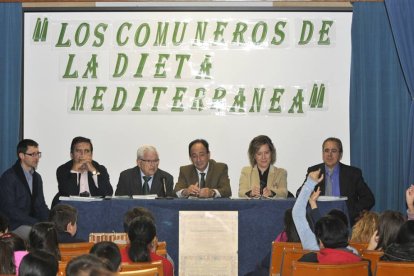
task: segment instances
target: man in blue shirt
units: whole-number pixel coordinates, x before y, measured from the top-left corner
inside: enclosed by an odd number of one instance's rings
[[[347,205],[351,226],[355,223],[360,214],[364,210],[369,210],[375,205],[375,199],[370,189],[363,179],[361,170],[358,168],[346,165],[340,162],[343,152],[342,142],[339,138],[330,137],[323,142],[322,149],[322,153],[323,163],[313,166],[308,168],[305,180],[307,179],[309,172],[316,171],[320,169],[322,174],[324,174],[324,178],[317,184],[315,188],[320,187],[321,192],[320,195],[333,196],[342,196],[347,197]],[[302,187],[298,189],[297,194],[298,195]]]
[[[41,155],[39,148],[38,143],[29,139],[23,139],[17,146],[17,153],[18,159],[14,165],[3,173],[0,179],[0,211],[4,213],[9,219],[10,229],[18,233],[21,231],[26,233],[27,227],[41,221],[47,221],[49,210],[45,202],[43,191],[43,185],[41,176],[36,171]]]

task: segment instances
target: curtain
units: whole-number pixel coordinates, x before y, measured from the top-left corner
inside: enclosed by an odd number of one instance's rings
[[[385,2],[393,36],[395,43],[404,78],[407,85],[410,97],[410,109],[408,127],[408,135],[407,139],[408,143],[406,154],[404,161],[404,184],[407,186],[414,183],[414,149],[413,145],[414,141],[414,107],[413,103],[414,91],[414,54],[413,50],[414,44],[414,1],[410,0],[386,0]]]
[[[351,164],[362,169],[364,177],[374,194],[376,201],[375,210],[380,211],[388,209],[404,211],[406,181],[404,168],[407,158],[407,152],[411,147],[408,137],[411,99],[399,61],[384,3],[380,2],[356,2],[353,9],[352,34],[351,78],[350,103],[350,122]]]
[[[20,134],[20,104],[21,82],[22,38],[22,7],[21,3],[0,3],[0,36],[3,42],[0,45],[0,138],[0,174],[14,163],[16,159],[16,146],[19,140]]]

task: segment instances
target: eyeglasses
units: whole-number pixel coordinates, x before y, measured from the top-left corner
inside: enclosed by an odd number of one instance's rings
[[[141,161],[152,165],[158,164],[160,160],[158,159],[154,160],[150,160],[140,159]]]
[[[23,153],[26,155],[33,157],[37,157],[41,158],[42,154],[42,152],[35,152],[31,153]]]
[[[324,153],[329,154],[330,153],[335,154],[339,152],[339,150],[337,149],[324,149]]]

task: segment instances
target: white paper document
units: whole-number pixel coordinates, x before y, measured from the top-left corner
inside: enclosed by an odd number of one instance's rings
[[[316,200],[319,201],[342,201],[347,200],[347,197],[343,196],[337,197],[339,196],[318,196],[320,197]]]
[[[219,275],[238,276],[238,211],[180,211],[179,216],[179,276],[214,276]]]
[[[90,197],[72,196],[67,197],[63,196],[61,196],[60,195],[59,200],[64,201],[82,201],[86,202],[97,201],[101,201],[104,199],[102,198],[94,197]]]

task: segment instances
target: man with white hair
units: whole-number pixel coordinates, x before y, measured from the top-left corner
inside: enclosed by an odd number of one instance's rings
[[[115,194],[117,196],[121,196],[126,195],[130,196],[135,195],[140,195],[155,194],[160,197],[173,197],[176,195],[173,191],[173,176],[170,174],[158,168],[160,160],[156,148],[150,145],[142,145],[137,151],[137,161],[136,159],[137,166],[134,167],[121,172]]]

